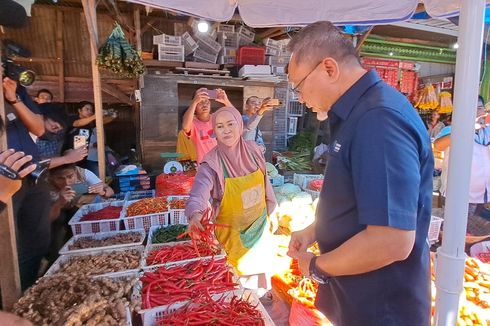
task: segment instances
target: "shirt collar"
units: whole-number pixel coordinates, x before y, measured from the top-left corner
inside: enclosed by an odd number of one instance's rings
[[[336,115],[343,120],[346,120],[350,113],[353,109],[357,103],[360,97],[372,86],[381,80],[377,73],[373,70],[370,70],[366,73],[358,80],[336,101],[332,107],[331,111]]]

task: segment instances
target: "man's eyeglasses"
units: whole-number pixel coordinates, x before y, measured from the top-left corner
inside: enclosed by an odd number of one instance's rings
[[[300,88],[301,86],[305,81],[317,68],[323,61],[323,60],[320,62],[302,79],[301,80],[295,87],[293,83],[291,83],[291,91],[292,91],[294,96],[297,98],[299,97]]]

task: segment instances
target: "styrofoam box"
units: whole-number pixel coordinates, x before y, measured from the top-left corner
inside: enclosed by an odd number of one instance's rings
[[[121,215],[121,220],[124,222],[125,230],[143,229],[147,232],[149,231],[150,227],[155,226],[160,226],[158,225],[164,226],[169,225],[169,212],[163,212],[152,214],[135,216],[127,217],[126,214],[127,208],[134,203],[138,201],[136,200],[134,201],[128,201],[126,202]]]
[[[197,43],[188,32],[185,32],[182,36],[182,38],[185,50],[185,55],[188,55],[194,52],[199,46]]]
[[[175,46],[171,46],[163,44],[158,44],[158,60],[165,61],[169,61],[184,62],[185,56],[185,52],[184,47],[183,45]]]
[[[313,180],[322,179],[325,177],[321,174],[308,174],[294,173],[293,178],[293,183],[303,189],[308,189],[309,182]]]
[[[484,241],[475,244],[471,246],[470,251],[470,256],[473,257],[478,258],[478,255],[481,253],[486,253],[490,252],[490,241]]]
[[[64,246],[60,249],[59,253],[60,255],[73,254],[91,251],[102,249],[113,249],[133,246],[140,245],[145,241],[146,233],[143,228],[139,230],[132,230],[109,232],[104,232],[89,234],[76,235],[66,242]],[[77,240],[84,238],[88,238],[95,239],[99,240],[113,237],[119,234],[131,233],[132,232],[139,233],[140,237],[138,242],[120,244],[102,247],[94,247],[82,249],[76,249],[70,250],[69,246],[73,245]]]
[[[97,233],[101,232],[118,231],[120,230],[120,219],[121,215],[116,219],[111,219],[95,221],[80,221],[81,218],[88,213],[100,210],[106,207],[110,206],[114,206],[123,207],[125,203],[124,201],[114,201],[112,202],[105,202],[94,204],[88,204],[81,207],[70,220],[68,224],[71,226],[72,231],[73,235]]]
[[[249,75],[270,75],[271,73],[271,67],[268,65],[244,65],[239,71],[239,76],[241,77]]]
[[[117,271],[120,272],[138,272],[142,266],[143,262],[144,250],[144,246],[140,245],[139,246],[125,247],[121,248],[109,249],[99,249],[91,251],[86,251],[86,252],[68,255],[61,255],[52,265],[47,271],[44,276],[49,276],[54,274],[61,269],[63,264],[78,257],[85,256],[95,256],[107,253],[118,252],[122,252],[126,251],[135,250],[139,251],[141,256],[138,268],[134,269],[125,270]],[[117,272],[109,272],[111,273],[103,273],[93,274],[93,276],[98,275],[111,275]]]
[[[146,261],[149,255],[153,251],[158,250],[163,247],[170,247],[187,243],[191,243],[191,241],[182,241],[178,242],[172,242],[157,244],[150,244],[146,246],[143,259],[142,266],[145,267],[156,265],[158,264],[148,265]],[[213,256],[205,256],[197,257],[189,259],[175,261],[159,264],[158,265],[164,265],[164,266],[178,262],[179,263],[185,263],[203,259],[215,257],[213,258],[218,259],[225,257],[226,255],[225,251],[221,248],[221,253]]]
[[[262,315],[264,322],[265,326],[274,326],[275,324],[270,317],[262,304],[253,291],[244,289],[230,291],[220,294],[215,294],[211,296],[215,300],[219,300],[224,297],[226,301],[230,301],[233,296],[238,296],[242,298],[247,300],[252,306],[256,306],[256,309],[259,310]],[[157,321],[164,316],[171,314],[180,308],[190,303],[187,301],[172,304],[147,310],[143,317],[143,326],[153,326],[157,325]],[[190,305],[192,306],[192,302]]]
[[[178,46],[182,45],[182,38],[179,36],[175,36],[163,34],[159,35],[154,35],[153,38],[153,44],[155,45],[159,44],[163,44],[171,46]]]

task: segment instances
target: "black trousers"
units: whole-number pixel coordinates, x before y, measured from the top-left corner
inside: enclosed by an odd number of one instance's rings
[[[32,184],[32,180],[28,178],[22,181],[24,182],[21,188],[13,197],[14,215],[16,224],[17,246],[21,284],[23,291],[36,282],[41,260],[49,251],[51,227],[49,219],[49,211],[51,207],[49,188],[45,181],[39,181],[37,185]]]

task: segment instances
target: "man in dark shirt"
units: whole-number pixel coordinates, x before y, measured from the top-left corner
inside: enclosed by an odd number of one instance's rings
[[[26,289],[35,282],[42,257],[48,252],[50,240],[50,231],[49,212],[50,208],[49,191],[46,183],[41,180],[37,184],[33,184],[31,180],[25,179],[22,183],[22,187],[13,197],[13,206],[16,223],[18,256],[22,289]],[[6,112],[7,137],[8,147],[34,157],[31,161],[36,162],[40,160],[38,149],[29,132],[38,137],[45,133],[44,122],[37,107],[27,93],[25,88],[8,78],[4,78],[3,84]]]
[[[322,116],[328,113],[331,130],[331,149],[314,224],[303,231],[293,233],[289,247],[289,255],[299,260],[300,271],[320,282],[316,305],[336,326],[375,325],[430,325],[430,277],[429,248],[427,238],[431,212],[433,159],[428,134],[419,116],[404,96],[383,82],[374,71],[366,71],[361,65],[353,45],[330,22],[318,22],[304,28],[290,43],[292,57],[288,67],[289,79],[301,102]],[[316,240],[322,255],[314,256],[305,250]]]

